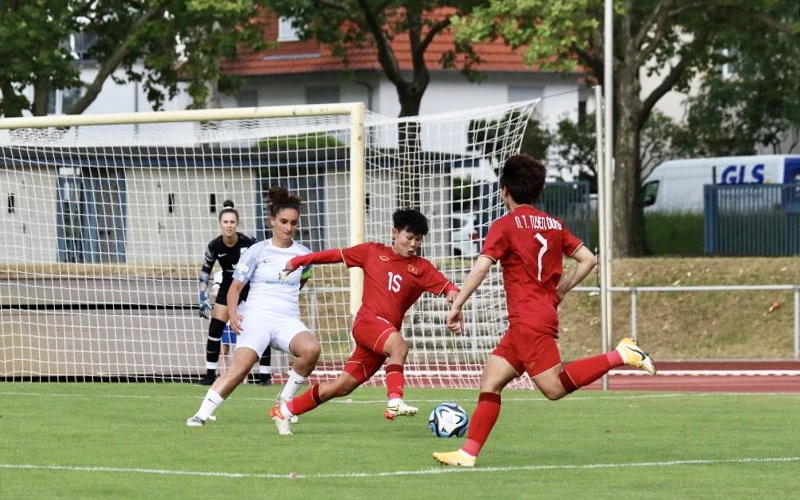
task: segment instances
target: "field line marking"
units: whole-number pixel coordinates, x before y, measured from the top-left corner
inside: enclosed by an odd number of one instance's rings
[[[531,471],[616,469],[623,468],[665,467],[691,465],[707,465],[800,462],[800,457],[752,457],[748,458],[720,459],[694,459],[651,462],[576,464],[563,464],[470,468],[442,467],[417,470],[374,472],[299,474],[294,472],[287,474],[264,473],[260,474],[205,471],[191,471],[133,468],[121,468],[97,466],[75,466],[20,464],[0,464],[0,469],[19,470],[38,470],[80,472],[123,473],[132,473],[150,475],[238,478],[273,479],[328,479],[371,478],[393,476],[410,476],[461,473],[508,472]]]

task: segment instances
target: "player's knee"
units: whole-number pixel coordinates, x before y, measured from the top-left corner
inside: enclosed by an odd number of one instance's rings
[[[539,388],[542,393],[548,400],[555,401],[562,399],[568,393],[561,387],[546,386],[548,387],[541,387]]]
[[[389,363],[393,362],[403,364],[408,356],[408,349],[407,345],[403,341],[403,343],[393,345],[391,349],[388,353]]]
[[[301,353],[301,357],[307,360],[311,363],[315,363],[319,357],[321,352],[320,346],[318,342],[312,342],[305,346]]]

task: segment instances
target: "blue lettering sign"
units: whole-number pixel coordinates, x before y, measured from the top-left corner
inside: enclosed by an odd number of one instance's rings
[[[729,165],[722,171],[721,184],[764,184],[764,164],[758,164],[753,166],[748,175],[747,169],[746,165]]]

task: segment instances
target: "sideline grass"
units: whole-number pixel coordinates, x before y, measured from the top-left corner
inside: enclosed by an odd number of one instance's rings
[[[279,437],[264,412],[278,388],[243,386],[218,411],[219,420],[200,428],[186,428],[183,421],[193,414],[206,389],[185,384],[0,384],[3,403],[0,413],[0,498],[290,498],[426,498],[716,498],[794,498],[800,487],[800,439],[800,395],[581,392],[554,404],[533,391],[511,391],[504,393],[503,412],[475,470],[437,467],[429,457],[432,451],[455,449],[463,440],[436,439],[427,432],[427,415],[391,423],[382,418],[384,390],[364,388],[353,393],[351,402],[332,402],[302,417],[292,437]],[[472,412],[476,391],[410,389],[406,397],[426,414],[440,401],[456,401]],[[66,467],[62,470],[9,468],[22,465]],[[194,475],[211,472],[241,474],[210,476]],[[82,467],[106,470],[75,470]]]

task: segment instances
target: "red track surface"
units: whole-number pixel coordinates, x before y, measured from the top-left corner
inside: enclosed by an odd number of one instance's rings
[[[609,388],[613,390],[627,390],[693,392],[767,392],[800,393],[800,361],[710,361],[706,362],[657,362],[658,370],[670,374],[653,376],[645,375],[611,375],[609,379]],[[584,389],[601,389],[600,381]],[[701,375],[680,373],[688,371],[695,373],[700,370],[709,373]],[[794,374],[771,374],[776,372],[794,372]],[[725,375],[712,375],[716,372],[725,372]]]
[[[800,393],[800,361],[658,361],[657,366],[660,374],[651,376],[639,370],[624,368],[614,370],[609,379],[609,387],[613,390],[667,391],[676,392],[733,392],[740,393],[755,392]],[[318,371],[326,370],[330,376],[311,375],[314,382],[330,381],[341,369],[341,365],[329,364],[318,365]],[[445,378],[449,367],[442,365],[426,366],[429,371],[442,371]],[[431,377],[422,384],[435,387],[442,384],[440,377]],[[367,384],[374,386],[383,386],[383,377],[377,376]],[[602,382],[598,381],[582,390],[600,390]],[[275,379],[276,383],[283,383],[285,378],[279,375]],[[417,387],[421,380],[416,380],[408,385]],[[478,379],[477,374],[471,383],[477,387]]]

